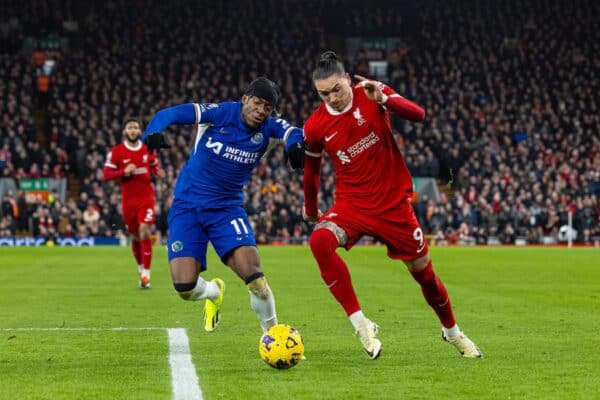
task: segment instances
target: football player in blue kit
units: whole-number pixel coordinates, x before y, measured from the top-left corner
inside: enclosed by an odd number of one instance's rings
[[[293,169],[303,168],[304,154],[302,142],[302,130],[273,115],[278,105],[280,94],[276,84],[263,76],[251,82],[240,101],[211,104],[187,103],[160,110],[154,115],[142,137],[150,152],[168,146],[161,133],[170,125],[197,125],[196,139],[189,158],[179,174],[168,218],[169,229],[168,254],[171,275],[175,289],[182,299],[192,301],[206,299],[204,309],[205,331],[213,331],[219,324],[225,284],[219,277],[207,282],[199,275],[206,268],[206,253],[209,240],[223,263],[230,267],[245,283],[249,289],[251,307],[256,312],[263,332],[277,323],[276,308],[273,294],[262,271],[255,239],[246,213],[243,207],[243,189],[262,156],[277,143],[284,143],[287,157]]]

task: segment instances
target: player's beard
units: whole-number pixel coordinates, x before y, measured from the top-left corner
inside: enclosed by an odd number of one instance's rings
[[[125,137],[126,141],[132,146],[137,144],[140,139],[141,135],[139,134],[136,135],[134,140],[131,139],[129,135],[126,134]]]

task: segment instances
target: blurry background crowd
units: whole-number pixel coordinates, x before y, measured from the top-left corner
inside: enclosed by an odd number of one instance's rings
[[[0,17],[0,179],[67,178],[69,187],[64,199],[52,190],[44,200],[19,190],[5,191],[0,207],[0,237],[25,236],[57,237],[120,236],[124,231],[120,210],[119,184],[102,182],[102,169],[108,150],[122,140],[121,125],[126,116],[138,116],[146,123],[156,110],[183,102],[215,102],[238,99],[251,79],[265,74],[278,83],[283,94],[280,109],[283,117],[299,127],[320,102],[310,82],[310,73],[321,51],[333,48],[344,58],[349,73],[373,76],[373,56],[387,61],[376,73],[402,95],[422,105],[428,114],[424,124],[412,124],[393,118],[394,132],[413,176],[434,178],[441,188],[438,200],[425,195],[415,198],[414,207],[425,232],[438,243],[514,243],[520,238],[532,244],[559,237],[571,211],[578,243],[591,243],[600,236],[600,118],[599,107],[600,33],[593,22],[600,13],[600,3],[591,0],[505,1],[380,1],[254,0],[241,2],[173,1],[102,1],[32,0],[25,3],[9,0]],[[302,176],[285,165],[282,147],[263,159],[246,190],[246,206],[259,243],[303,243],[311,228],[302,221]],[[170,129],[171,148],[159,155],[167,176],[154,182],[157,199],[157,234],[164,237],[168,232],[166,221],[175,181],[193,141],[193,128]],[[322,173],[321,209],[325,210],[332,203],[334,188],[332,165],[325,163]],[[391,48],[348,47],[348,37],[374,38],[399,38]]]

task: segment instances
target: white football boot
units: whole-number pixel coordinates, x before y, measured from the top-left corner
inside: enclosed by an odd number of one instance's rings
[[[379,326],[375,323],[365,318],[360,324],[356,332],[356,336],[358,337],[362,344],[367,355],[372,359],[378,358],[381,353],[382,349],[382,343],[377,337]]]
[[[470,358],[484,358],[482,353],[475,343],[471,340],[461,331],[458,336],[451,338],[446,336],[442,329],[442,336],[443,340],[451,344],[456,347],[463,357]]]

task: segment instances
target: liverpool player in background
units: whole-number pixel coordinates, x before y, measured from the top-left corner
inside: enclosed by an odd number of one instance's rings
[[[355,293],[347,265],[335,251],[340,246],[348,250],[364,235],[372,235],[387,245],[388,258],[402,260],[421,287],[426,301],[434,310],[441,321],[443,338],[457,348],[463,356],[473,358],[483,357],[480,349],[457,327],[446,288],[434,271],[428,252],[428,247],[411,205],[412,179],[392,134],[389,111],[413,122],[422,122],[426,114],[421,107],[402,97],[386,85],[356,75],[359,83],[352,87],[350,78],[335,53],[328,51],[322,55],[312,76],[315,87],[323,102],[306,121],[304,128],[306,151],[304,178],[305,207],[304,219],[317,224],[310,238],[310,247],[320,269],[321,275],[332,294],[345,310],[368,356],[373,359],[379,356],[383,345],[377,337],[379,327],[363,314]],[[323,215],[318,208],[317,199],[320,180],[321,155],[325,150],[334,164],[336,189],[334,205]]]
[[[141,140],[141,123],[136,119],[130,118],[125,120],[123,131],[124,141],[109,152],[104,167],[104,181],[120,179],[121,185],[123,219],[131,236],[131,247],[138,266],[138,271],[140,278],[140,287],[145,289],[150,287],[150,273],[152,253],[151,230],[155,220],[155,196],[151,181],[151,173],[164,178],[165,172],[161,169],[155,154],[150,154]]]

